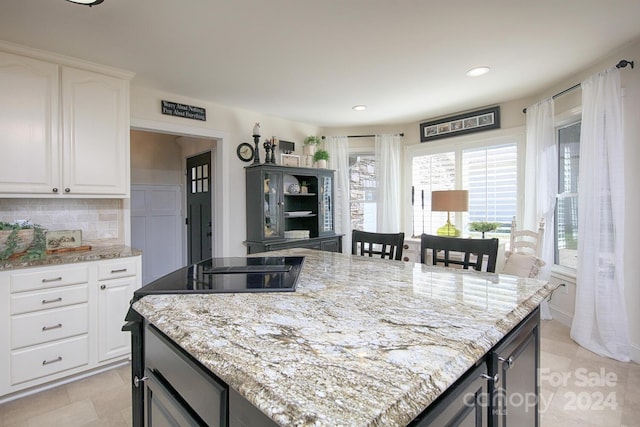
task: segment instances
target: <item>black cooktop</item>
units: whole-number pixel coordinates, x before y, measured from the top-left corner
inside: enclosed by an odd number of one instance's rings
[[[304,260],[303,256],[275,256],[271,257],[238,257],[212,258],[180,269],[156,280],[136,291],[135,296],[136,300],[145,295],[158,294],[209,293],[250,292],[281,292],[294,291]]]

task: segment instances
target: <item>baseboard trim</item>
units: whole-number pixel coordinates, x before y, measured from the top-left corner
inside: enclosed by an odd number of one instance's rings
[[[573,321],[573,315],[565,312],[559,309],[555,306],[553,304],[549,304],[550,311],[553,318],[562,324],[570,328]]]
[[[24,397],[57,387],[69,383],[85,378],[128,364],[131,360],[129,358],[109,364],[101,366],[92,370],[86,371],[36,386],[15,392],[11,394],[5,395],[0,398],[0,404],[2,404]]]

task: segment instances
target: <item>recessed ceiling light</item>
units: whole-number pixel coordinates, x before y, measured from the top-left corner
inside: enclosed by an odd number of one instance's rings
[[[103,2],[105,0],[67,0],[67,1],[78,4],[91,6],[99,4]]]
[[[466,72],[466,75],[470,77],[474,77],[483,75],[489,72],[490,68],[486,66],[482,66],[480,67],[476,67],[471,69]]]
[[[356,105],[352,107],[353,110],[358,111],[363,111],[367,109],[368,108],[364,105]]]

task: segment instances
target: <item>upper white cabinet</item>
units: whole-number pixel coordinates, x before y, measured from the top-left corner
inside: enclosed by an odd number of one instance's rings
[[[0,149],[2,153],[0,157],[0,192],[4,196],[8,193],[51,193],[54,187],[60,187],[59,162],[59,69],[58,65],[0,51],[0,91],[3,100],[0,104]]]
[[[62,160],[63,192],[71,194],[104,195],[128,195],[129,181],[129,143],[128,82],[108,76],[63,66],[62,71],[63,153]]]
[[[0,50],[0,92],[5,100],[0,107],[0,145],[2,152],[0,160],[0,197],[129,197],[129,78],[113,74],[107,69],[103,72],[96,66],[84,68],[54,61],[59,58],[43,59]]]

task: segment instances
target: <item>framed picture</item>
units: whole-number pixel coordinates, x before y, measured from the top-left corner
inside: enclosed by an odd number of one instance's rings
[[[492,129],[500,128],[500,106],[493,107],[439,119],[437,120],[420,123],[420,141],[425,142],[437,139],[465,134]]]
[[[82,230],[55,230],[53,231],[46,231],[45,236],[46,246],[46,250],[56,250],[72,248],[77,248],[82,246]]]
[[[299,155],[287,154],[281,154],[281,165],[284,166],[290,166],[299,167],[300,165],[300,157]]]

